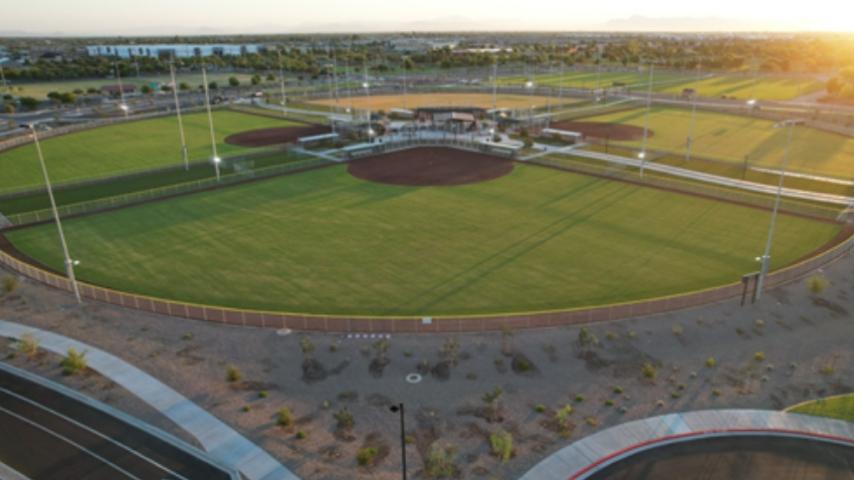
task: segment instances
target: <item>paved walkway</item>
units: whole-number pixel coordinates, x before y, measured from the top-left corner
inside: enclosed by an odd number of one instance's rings
[[[726,431],[755,432],[763,431],[790,434],[802,433],[837,438],[849,442],[854,446],[854,423],[820,417],[765,410],[706,410],[664,415],[625,423],[599,432],[577,441],[544,459],[524,475],[520,480],[554,480],[583,479],[603,468],[644,448],[649,448],[650,443],[661,445],[686,437],[717,436]]]
[[[249,480],[299,480],[297,477],[266,452],[206,411],[177,392],[141,370],[109,353],[73,339],[28,326],[0,320],[0,336],[18,339],[28,332],[38,339],[41,348],[64,356],[70,347],[86,353],[88,367],[123,387],[176,423],[180,427],[198,439],[205,450],[214,458],[229,467],[236,469]]]

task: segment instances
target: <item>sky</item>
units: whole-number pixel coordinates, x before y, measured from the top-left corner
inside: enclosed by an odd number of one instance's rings
[[[461,30],[600,30],[707,31],[854,31],[854,0],[812,0],[808,2],[785,0],[610,0],[586,2],[570,0],[540,0],[536,2],[497,0],[230,0],[40,0],[33,2],[2,0],[0,20],[0,35],[29,34],[102,35],[159,35],[225,33],[278,33]]]

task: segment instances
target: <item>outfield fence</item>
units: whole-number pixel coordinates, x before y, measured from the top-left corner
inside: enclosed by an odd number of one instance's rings
[[[246,182],[251,180],[267,178],[294,172],[315,168],[334,163],[327,159],[306,157],[305,159],[254,169],[249,169],[224,175],[218,181],[215,176],[193,181],[93,200],[57,207],[60,217],[65,218],[85,215],[177,196]],[[6,215],[8,223],[4,226],[0,223],[0,230],[19,228],[53,220],[53,213],[51,209],[45,209],[25,213]],[[278,149],[261,153],[257,152],[230,157],[228,161],[233,162],[278,154],[286,154],[288,150]]]
[[[740,297],[744,288],[741,282],[694,292],[618,304],[549,311],[467,316],[417,317],[379,317],[332,315],[315,315],[230,308],[181,302],[118,291],[79,281],[80,294],[86,299],[151,313],[237,326],[332,332],[397,332],[420,333],[491,331],[506,329],[539,328],[609,321],[664,313]],[[805,260],[769,274],[766,280],[766,288],[774,288],[799,279],[852,252],[854,248],[854,229],[849,227],[836,245]],[[71,282],[65,277],[36,265],[10,248],[6,248],[11,251],[0,250],[0,265],[34,280],[67,292],[72,292]]]
[[[641,178],[636,168],[591,160],[587,162],[570,158],[558,159],[546,156],[531,159],[524,162],[560,170],[605,178],[677,192],[683,194],[697,196],[769,210],[773,208],[775,200],[774,196],[704,183],[705,182],[670,177],[649,171]],[[841,222],[840,215],[845,208],[781,198],[780,211],[784,213],[837,223]]]

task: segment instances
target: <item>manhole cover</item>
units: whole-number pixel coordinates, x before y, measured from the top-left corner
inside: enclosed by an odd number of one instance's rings
[[[422,375],[415,373],[410,373],[412,374],[408,374],[405,378],[407,382],[411,384],[415,384],[419,383],[422,379]]]

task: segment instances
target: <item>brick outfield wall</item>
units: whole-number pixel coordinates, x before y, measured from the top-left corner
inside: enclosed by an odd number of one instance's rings
[[[668,312],[740,297],[742,293],[742,283],[728,285],[703,291],[630,303],[552,312],[474,317],[435,317],[429,325],[416,318],[314,316],[232,309],[183,303],[119,292],[85,283],[79,283],[82,296],[90,300],[158,314],[237,326],[331,332],[382,332],[421,333],[495,331],[506,327],[511,329],[538,328],[608,321]],[[848,254],[854,249],[854,231],[837,245],[804,261],[770,274],[766,281],[767,288],[771,288],[791,282]],[[52,287],[71,292],[71,285],[67,278],[44,270],[16,258],[4,251],[0,251],[0,264],[27,277]]]

